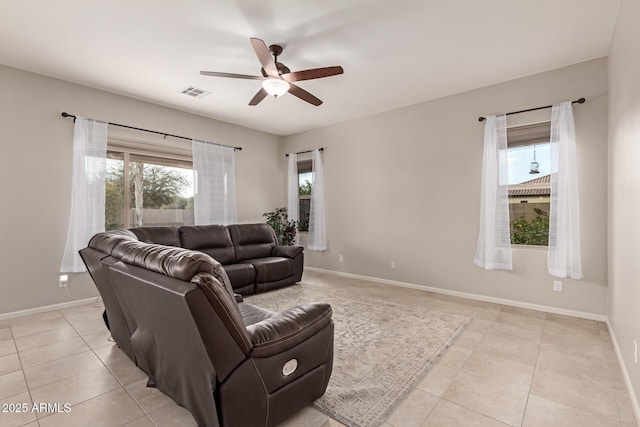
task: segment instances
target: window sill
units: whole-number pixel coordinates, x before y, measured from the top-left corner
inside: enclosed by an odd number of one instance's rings
[[[517,244],[513,244],[511,245],[512,249],[523,250],[528,250],[540,252],[547,252],[548,250],[548,246],[528,245]]]

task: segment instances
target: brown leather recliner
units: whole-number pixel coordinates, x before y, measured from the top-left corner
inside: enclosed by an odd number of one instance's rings
[[[218,262],[202,252],[141,242],[125,238],[117,238],[109,256],[100,259],[103,271],[121,308],[130,332],[129,348],[137,363],[150,377],[150,382],[191,412],[200,426],[273,426],[297,412],[324,393],[332,370],[333,354],[333,327],[331,306],[323,303],[308,303],[277,313],[242,303],[237,303],[225,272]]]

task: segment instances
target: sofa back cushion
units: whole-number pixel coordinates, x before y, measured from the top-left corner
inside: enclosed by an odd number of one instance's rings
[[[168,226],[157,226],[153,227],[137,227],[129,229],[136,235],[140,241],[147,243],[152,243],[173,246],[181,246],[177,228]]]
[[[250,259],[270,257],[273,249],[276,245],[276,237],[272,228],[267,223],[260,223],[256,224],[237,224],[228,226],[231,238],[235,247],[236,259],[239,262]]]
[[[216,260],[223,265],[233,264],[237,261],[233,243],[230,236],[228,228],[223,225],[206,225],[204,226],[183,226],[178,229],[181,246],[188,249],[204,252]]]

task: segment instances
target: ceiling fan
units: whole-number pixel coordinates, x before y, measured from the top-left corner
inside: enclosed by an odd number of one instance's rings
[[[289,68],[277,60],[283,50],[282,46],[272,45],[268,48],[263,40],[256,38],[251,38],[251,44],[262,66],[261,70],[262,76],[255,76],[240,74],[206,71],[201,71],[200,75],[241,79],[262,80],[262,87],[249,102],[250,107],[259,104],[269,93],[275,97],[280,96],[288,92],[297,97],[315,106],[321,105],[322,101],[307,91],[294,84],[294,82],[322,78],[342,74],[344,72],[341,66],[324,67],[292,72]]]

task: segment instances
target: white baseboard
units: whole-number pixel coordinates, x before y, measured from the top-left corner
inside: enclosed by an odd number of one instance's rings
[[[619,364],[621,368],[623,377],[627,390],[637,424],[640,425],[640,407],[637,396],[630,378],[628,374],[628,371],[623,358],[621,352],[618,342],[613,329],[608,319],[606,322],[608,329],[610,335],[613,343],[614,348]]]
[[[554,307],[523,302],[457,291],[434,287],[415,284],[391,280],[336,271],[326,269],[304,266],[306,270],[335,275],[343,277],[358,279],[400,287],[413,289],[459,297],[504,305],[569,316],[598,321],[606,322],[608,319],[606,315],[596,314]]]
[[[94,297],[61,303],[45,306],[5,313],[0,314],[0,320],[29,315],[62,309],[68,308],[81,305],[86,304],[93,302],[97,300],[98,296]]]

